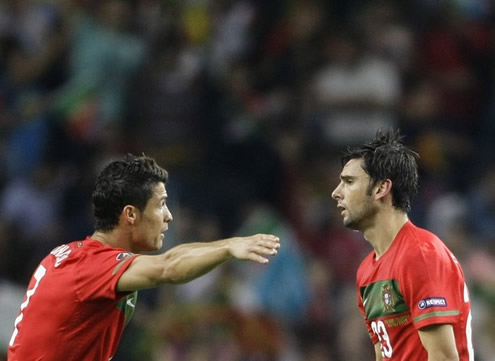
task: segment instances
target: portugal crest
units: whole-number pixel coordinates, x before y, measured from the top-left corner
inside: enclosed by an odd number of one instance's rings
[[[382,303],[385,310],[385,312],[394,312],[395,310],[394,308],[395,302],[392,291],[390,287],[390,284],[386,284],[382,286]]]

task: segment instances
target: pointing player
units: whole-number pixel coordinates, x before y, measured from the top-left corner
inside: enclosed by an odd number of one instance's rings
[[[8,350],[8,361],[109,361],[115,353],[125,326],[134,310],[138,290],[155,287],[164,283],[183,283],[199,277],[224,262],[234,258],[263,263],[268,263],[267,256],[275,256],[280,245],[276,236],[260,234],[248,237],[238,237],[204,243],[188,243],[177,246],[162,254],[156,255],[140,255],[139,252],[161,249],[164,238],[163,234],[172,220],[172,216],[166,204],[167,196],[166,186],[168,174],[150,157],[129,155],[123,159],[111,163],[105,167],[99,176],[92,196],[95,216],[95,232],[85,239],[57,247],[39,265],[30,281],[26,295],[16,319]]]
[[[357,272],[357,285],[358,304],[375,348],[376,360],[413,361],[474,361],[471,339],[471,306],[463,272],[460,265],[454,256],[437,236],[414,225],[409,219],[410,199],[417,191],[418,174],[416,160],[417,154],[402,144],[399,131],[378,132],[375,138],[362,146],[347,150],[342,158],[343,169],[340,175],[340,182],[332,194],[342,215],[344,226],[363,233],[364,237],[373,247],[373,251],[364,259]]]

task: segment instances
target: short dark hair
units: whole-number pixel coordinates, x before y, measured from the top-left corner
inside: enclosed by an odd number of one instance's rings
[[[411,208],[411,197],[417,193],[418,187],[418,171],[417,160],[420,156],[402,143],[402,137],[399,130],[395,131],[391,129],[387,131],[378,130],[374,138],[361,146],[347,149],[342,156],[342,167],[351,159],[363,159],[363,169],[370,177],[369,192],[380,181],[387,179],[392,180],[392,201],[395,208],[405,212],[409,212]]]
[[[153,188],[157,183],[162,182],[166,184],[168,180],[168,175],[167,171],[159,166],[154,159],[144,155],[140,156],[129,154],[122,159],[114,161],[105,166],[98,177],[92,194],[92,198],[95,221],[95,229],[101,231],[110,231],[118,225],[121,212],[126,205],[133,205],[143,212],[148,201],[152,196]]]

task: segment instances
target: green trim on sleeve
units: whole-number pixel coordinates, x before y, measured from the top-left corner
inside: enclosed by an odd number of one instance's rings
[[[441,317],[452,316],[456,316],[460,314],[460,311],[458,310],[454,310],[450,311],[443,311],[433,312],[419,316],[413,319],[413,322],[417,322],[433,317]]]
[[[118,274],[117,273],[122,266],[130,259],[138,255],[130,253],[124,257],[114,269],[112,273],[112,275]]]

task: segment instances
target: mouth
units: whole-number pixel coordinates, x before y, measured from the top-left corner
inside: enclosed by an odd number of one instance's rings
[[[161,231],[160,237],[161,241],[163,241],[165,237],[165,233],[168,229],[166,227],[165,229]]]
[[[346,208],[344,206],[340,205],[338,205],[337,208],[340,212],[341,215],[343,215],[346,210]]]

